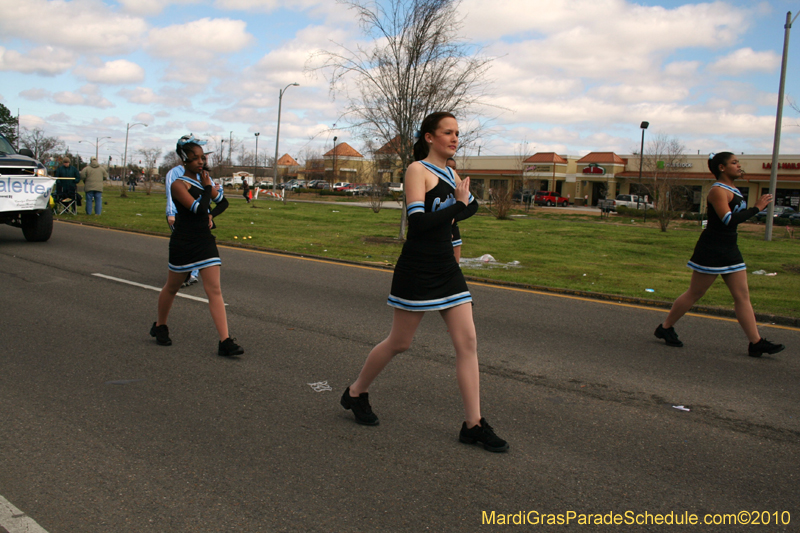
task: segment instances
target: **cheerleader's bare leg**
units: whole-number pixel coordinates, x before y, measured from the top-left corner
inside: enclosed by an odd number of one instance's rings
[[[395,308],[393,317],[392,328],[388,337],[374,347],[368,356],[357,379],[350,387],[350,396],[357,397],[361,394],[367,392],[370,385],[391,360],[394,356],[407,350],[410,346],[416,331],[423,317],[424,312],[413,312]]]
[[[746,270],[730,273],[722,276],[734,299],[735,313],[738,321],[751,343],[756,344],[761,338],[757,328],[755,315],[750,301],[749,290]]]
[[[216,265],[200,270],[204,289],[208,298],[210,312],[221,341],[226,340],[229,336],[225,306],[221,291],[220,280],[220,266]]]
[[[160,293],[158,301],[158,317],[156,325],[159,326],[166,324],[171,307],[174,301],[175,297],[186,278],[186,273],[174,272],[170,270],[168,273],[168,279]]]
[[[480,389],[479,368],[477,350],[477,340],[472,311],[472,303],[467,303],[441,311],[442,316],[448,328],[456,353],[456,370],[458,383],[465,412],[465,420],[470,428],[481,422],[480,402]]]
[[[713,283],[717,276],[714,274],[704,274],[693,270],[689,289],[675,300],[666,320],[662,324],[665,329],[669,329],[704,295]]]

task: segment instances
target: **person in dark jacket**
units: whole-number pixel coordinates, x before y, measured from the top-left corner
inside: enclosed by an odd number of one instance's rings
[[[61,198],[77,196],[77,185],[80,180],[80,174],[77,168],[71,165],[70,157],[64,156],[62,159],[62,164],[55,170],[56,184],[56,194]]]

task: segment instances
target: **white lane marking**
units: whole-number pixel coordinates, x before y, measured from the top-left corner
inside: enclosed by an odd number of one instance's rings
[[[99,273],[94,273],[91,275],[98,277],[126,284],[159,292],[161,291],[161,287],[155,287],[127,280],[106,275]],[[178,292],[176,296],[206,303],[209,303],[207,299],[185,294]]]
[[[32,519],[0,495],[0,526],[10,533],[47,533],[47,531],[40,526]]]

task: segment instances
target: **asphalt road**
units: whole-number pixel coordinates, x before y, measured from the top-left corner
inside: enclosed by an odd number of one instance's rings
[[[434,314],[425,318],[412,348],[393,362],[371,388],[371,401],[382,425],[361,427],[337,404],[342,391],[355,378],[369,350],[389,332],[392,310],[385,304],[391,272],[221,247],[223,286],[231,331],[247,352],[232,361],[216,356],[216,334],[205,303],[178,298],[169,319],[172,347],[158,347],[147,332],[155,317],[157,292],[94,274],[159,288],[166,278],[167,239],[57,222],[49,243],[26,243],[18,229],[0,226],[1,329],[4,349],[0,363],[0,495],[49,532],[318,531],[496,531],[510,526],[481,524],[486,516],[519,513],[534,521],[537,513],[620,514],[622,519],[644,520],[644,513],[673,515],[767,511],[772,524],[763,531],[797,531],[800,476],[800,330],[762,326],[762,335],[789,346],[783,353],[754,360],[746,355],[747,341],[735,321],[687,315],[677,326],[685,348],[668,348],[651,333],[666,311],[472,284],[482,372],[483,413],[511,447],[508,454],[492,454],[456,441],[462,417],[451,346],[442,320]],[[746,526],[577,525],[577,516],[566,526],[519,525],[515,528],[545,531],[746,531]],[[0,530],[12,530],[14,517],[4,519],[0,504]],[[308,384],[325,381],[333,390],[317,392]],[[204,298],[201,284],[181,292]]]

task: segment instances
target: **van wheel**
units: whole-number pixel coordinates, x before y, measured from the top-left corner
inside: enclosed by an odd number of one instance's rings
[[[53,224],[53,214],[51,210],[46,209],[39,211],[24,213],[21,218],[21,222],[23,234],[27,241],[32,242],[44,242],[48,240],[52,234]]]
[[[568,207],[568,201],[564,201],[561,205],[563,206],[561,207]]]
[[[548,200],[546,203],[546,206],[553,206],[554,204],[552,202]]]

